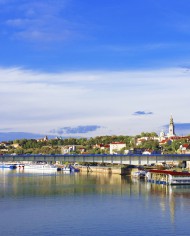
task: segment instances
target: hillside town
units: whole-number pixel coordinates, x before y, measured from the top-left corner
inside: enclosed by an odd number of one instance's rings
[[[4,141],[0,143],[0,154],[67,154],[142,154],[146,155],[155,154],[164,154],[171,153],[186,154],[190,154],[190,136],[177,136],[175,132],[175,124],[171,115],[168,129],[168,133],[166,134],[162,130],[158,136],[155,132],[149,133],[144,133],[144,132],[139,135],[134,136],[100,136],[93,138],[70,138],[64,139],[61,137],[57,137],[53,139],[48,139],[48,135],[41,139],[25,139],[9,141]]]

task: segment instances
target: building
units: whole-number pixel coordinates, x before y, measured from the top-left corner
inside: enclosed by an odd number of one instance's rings
[[[175,133],[175,127],[172,115],[171,115],[170,119],[169,128],[167,135],[165,134],[163,130],[160,132],[159,139],[160,144],[163,144],[167,142],[167,140],[172,140],[178,138]]]
[[[102,144],[95,144],[94,146],[93,144],[93,149],[95,149],[106,150],[110,148],[110,144],[104,144],[106,145]]]
[[[47,142],[49,140],[47,136],[45,136],[45,137],[41,139],[37,139],[37,142]]]
[[[166,137],[165,132],[163,130],[160,132],[159,141],[160,142],[165,141]]]
[[[180,148],[179,149],[180,153],[185,154],[190,154],[190,144],[188,143],[187,143],[180,145]]]
[[[169,133],[167,135],[168,138],[175,137],[176,136],[175,132],[175,128],[172,115],[171,114],[170,120],[169,129]]]
[[[70,154],[71,152],[75,152],[76,150],[76,145],[65,145],[67,146],[63,146],[61,149],[61,153],[64,154]]]
[[[121,149],[126,148],[126,143],[118,142],[113,142],[115,143],[111,143],[110,146],[110,154],[117,154],[117,151],[118,153]]]
[[[137,138],[136,141],[136,146],[138,146],[142,144],[143,142],[150,141],[160,141],[160,138],[158,137],[140,137],[142,138]]]

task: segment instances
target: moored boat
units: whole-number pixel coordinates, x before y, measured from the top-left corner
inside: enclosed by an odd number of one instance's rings
[[[146,174],[146,171],[144,169],[136,168],[132,168],[131,171],[131,176],[137,178],[144,178]]]
[[[76,166],[70,166],[70,171],[73,172],[80,172],[80,169],[75,167]]]
[[[0,168],[4,168],[15,169],[18,167],[14,164],[1,163],[0,166]]]
[[[64,172],[79,172],[79,169],[78,169],[71,165],[67,166],[64,166],[60,169]]]
[[[26,164],[28,165],[24,165],[24,170],[32,170],[47,171],[51,171],[55,172],[59,170],[56,166],[48,164]]]
[[[139,171],[132,172],[131,176],[134,177],[140,178],[144,178],[146,174],[146,171],[142,170],[137,170]]]
[[[71,172],[71,171],[70,167],[66,166],[65,166],[60,169],[64,172]]]

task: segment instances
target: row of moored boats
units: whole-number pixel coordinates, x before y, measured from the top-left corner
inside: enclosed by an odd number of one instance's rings
[[[59,171],[70,172],[78,172],[79,170],[73,166],[72,165],[66,166],[57,166],[50,164],[15,164],[1,163],[0,166],[0,168],[16,169],[23,170],[33,170],[46,171],[55,172]]]

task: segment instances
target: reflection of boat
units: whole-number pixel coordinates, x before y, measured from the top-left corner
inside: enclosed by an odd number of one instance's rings
[[[165,170],[149,170],[146,175],[147,181],[150,182],[160,184],[177,185],[179,185],[190,184],[190,173],[188,172],[181,172]]]
[[[47,171],[51,171],[55,172],[59,170],[60,169],[56,167],[56,166],[48,164],[27,164],[29,165],[24,165],[24,170],[32,170]]]
[[[12,169],[16,169],[16,165],[14,164],[9,164],[1,163],[0,166],[0,168],[7,168]]]

